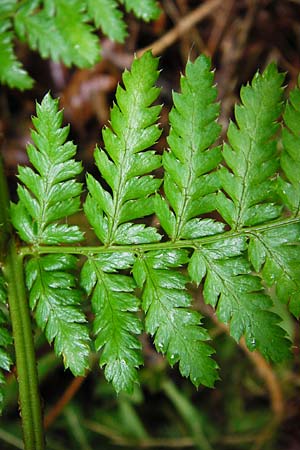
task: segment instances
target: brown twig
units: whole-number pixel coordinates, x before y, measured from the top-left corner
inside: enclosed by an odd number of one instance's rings
[[[221,4],[223,0],[208,0],[190,13],[180,20],[176,26],[159,39],[154,42],[148,46],[138,51],[136,55],[140,56],[146,51],[151,49],[154,56],[156,56],[161,54],[164,50],[170,46],[181,36],[188,31],[195,25],[209,15]]]
[[[73,379],[63,394],[45,417],[44,420],[44,425],[45,429],[49,428],[51,425],[61,413],[66,405],[67,405],[77,392],[81,386],[86,377],[82,376]]]
[[[235,0],[228,0],[224,1],[220,8],[222,10],[216,15],[215,19],[215,23],[213,27],[207,44],[207,48],[210,56],[214,55],[217,49],[225,30],[231,16],[235,4]]]
[[[192,50],[196,50],[196,54],[203,53],[207,53],[204,43],[197,27],[192,27],[188,33],[181,34],[179,45],[181,57],[184,64],[186,63],[187,59],[191,58],[192,60],[194,59],[191,55]],[[176,26],[182,19],[182,17],[187,16],[189,12],[188,6],[185,0],[177,0],[176,3],[172,0],[164,0],[164,8],[166,12]]]

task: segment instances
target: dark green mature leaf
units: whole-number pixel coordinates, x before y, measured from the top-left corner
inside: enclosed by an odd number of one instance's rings
[[[94,65],[100,57],[100,49],[98,39],[93,32],[93,29],[87,22],[89,18],[86,12],[86,3],[80,0],[48,0],[44,7],[38,8],[40,1],[30,2],[25,2],[18,12],[15,22],[16,30],[21,38],[26,38],[30,46],[33,50],[38,50],[43,58],[51,57],[54,61],[62,60],[66,65],[76,64],[79,67],[86,67]]]
[[[170,121],[171,127],[168,142],[171,150],[163,153],[163,165],[165,170],[164,183],[164,192],[173,211],[170,211],[161,198],[156,197],[156,212],[163,228],[173,240],[194,238],[217,233],[223,231],[223,224],[215,223],[211,220],[202,220],[198,218],[200,213],[206,213],[215,209],[215,192],[221,185],[217,174],[214,170],[221,160],[221,152],[219,147],[209,149],[216,141],[220,133],[220,126],[215,122],[219,112],[219,105],[215,103],[217,92],[213,84],[213,76],[209,59],[202,55],[194,63],[188,62],[186,68],[186,75],[181,77],[181,94],[173,93],[174,106],[170,114]]]
[[[18,1],[19,0],[1,0],[0,7],[0,21],[2,18],[6,18],[15,11]]]
[[[31,88],[33,83],[32,79],[22,67],[22,64],[18,61],[13,48],[13,33],[11,30],[11,24],[10,20],[1,20],[1,13],[5,12],[5,9],[3,12],[3,6],[0,5],[0,82],[7,85],[12,88],[17,88],[22,90]]]
[[[210,356],[214,351],[206,342],[209,338],[207,331],[200,323],[200,314],[190,308],[191,304],[191,297],[185,289],[187,278],[182,274],[171,269],[187,262],[189,254],[184,250],[151,251],[142,257],[136,262],[133,272],[136,280],[140,287],[144,286],[142,297],[143,301],[142,306],[146,314],[145,325],[146,331],[155,337],[154,341],[157,351],[166,355],[171,367],[179,361],[179,369],[182,375],[190,378],[196,387],[201,383],[207,386],[212,386],[217,378],[216,363]]]
[[[282,111],[282,83],[285,75],[278,73],[276,66],[272,64],[262,74],[256,73],[251,85],[244,86],[241,90],[242,105],[235,106],[235,116],[237,125],[231,122],[228,131],[228,137],[230,145],[224,144],[223,155],[229,169],[224,167],[220,173],[223,189],[227,195],[221,192],[218,196],[218,210],[229,225],[234,229],[240,229],[244,226],[250,226],[277,218],[280,214],[282,207],[276,203],[275,188],[272,178],[275,174],[278,167],[277,148],[276,140],[274,138],[279,126],[276,122]]]
[[[127,269],[131,267],[134,261],[134,255],[130,253],[105,253],[87,260],[83,267],[81,274],[81,284],[88,295],[92,295],[92,307],[95,315],[94,324],[95,342],[96,350],[102,350],[100,361],[100,367],[105,366],[105,376],[113,385],[117,392],[121,391],[132,392],[134,385],[138,380],[137,369],[143,362],[141,351],[141,344],[135,335],[140,334],[142,330],[142,326],[138,317],[134,313],[138,310],[139,301],[133,294],[135,284],[132,278],[124,275],[116,274],[117,270]]]
[[[28,167],[19,167],[19,178],[23,184],[18,187],[19,202],[11,207],[12,222],[24,241],[33,244],[48,244],[71,243],[83,240],[83,235],[77,226],[70,226],[66,224],[60,224],[56,222],[78,211],[80,207],[81,184],[75,181],[74,177],[82,171],[81,164],[72,159],[76,152],[76,146],[71,142],[65,142],[69,131],[68,127],[61,128],[62,118],[62,112],[58,112],[58,100],[53,100],[48,93],[42,101],[41,105],[37,104],[37,117],[32,119],[36,129],[31,135],[36,147],[29,143],[27,150],[30,161],[36,171]]]
[[[94,20],[96,27],[101,27],[102,31],[106,35],[111,39],[118,42],[123,42],[127,34],[126,30],[126,26],[124,21],[122,12],[118,8],[118,4],[116,0],[87,0],[88,12],[90,17]]]
[[[35,316],[37,323],[41,329],[45,331],[46,338],[50,343],[54,340],[54,348],[57,355],[62,355],[65,367],[70,369],[75,376],[83,375],[89,366],[88,355],[89,357],[89,346],[90,340],[85,316],[82,310],[82,294],[76,286],[76,280],[72,272],[76,269],[77,259],[70,255],[57,254],[40,257],[33,257],[26,265],[26,283],[30,292],[29,299],[31,309],[35,311]]]
[[[126,9],[127,11],[131,11],[132,10],[136,16],[141,18],[146,21],[150,21],[150,20],[158,18],[158,17],[160,13],[161,12],[156,0],[119,0],[119,2],[125,4]]]
[[[230,323],[230,333],[237,342],[244,334],[247,346],[251,350],[258,349],[266,358],[278,362],[289,356],[290,352],[290,343],[287,339],[284,330],[278,325],[281,320],[277,315],[269,311],[272,306],[271,298],[264,294],[260,279],[252,274],[252,268],[243,255],[246,245],[246,239],[242,237],[223,239],[213,244],[202,247],[198,251],[205,269],[202,268],[199,274],[191,272],[198,283],[206,271],[203,294],[206,302],[216,308],[218,318],[225,323]]]
[[[151,151],[140,153],[155,143],[161,133],[156,123],[160,109],[160,106],[151,106],[158,96],[159,90],[154,84],[158,76],[157,65],[159,61],[148,52],[134,61],[130,72],[126,70],[123,76],[124,88],[118,87],[116,95],[116,101],[111,112],[111,128],[103,129],[103,135],[106,151],[96,149],[95,154],[96,165],[110,189],[111,193],[90,175],[86,178],[89,192],[84,208],[88,219],[99,239],[106,245],[140,243],[158,241],[160,236],[155,229],[131,223],[132,220],[146,216],[154,212],[152,197],[159,187],[161,181],[146,173],[160,166],[160,158]]]
[[[283,302],[288,303],[291,312],[296,318],[300,318],[300,224],[292,224],[278,227],[262,232],[251,233],[251,238],[249,246],[249,256],[252,263],[256,270],[262,272],[262,276],[268,286],[275,285],[278,298]]]
[[[290,210],[294,216],[299,215],[300,205],[300,178],[299,180],[300,167],[300,90],[297,86],[290,94],[289,101],[286,106],[283,117],[285,126],[282,132],[283,151],[281,155],[281,167],[284,171],[285,179],[280,177],[278,181],[280,194],[285,204]]]

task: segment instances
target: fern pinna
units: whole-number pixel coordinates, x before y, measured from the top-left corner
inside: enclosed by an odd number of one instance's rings
[[[100,176],[87,175],[87,195],[83,206],[84,212],[99,241],[99,245],[87,248],[78,243],[85,237],[78,227],[67,223],[67,217],[79,210],[82,185],[74,179],[81,173],[81,164],[74,159],[76,147],[67,139],[68,127],[61,128],[62,118],[57,102],[48,93],[38,107],[28,153],[32,167],[19,167],[18,203],[11,206],[11,219],[25,245],[18,250],[26,260],[26,279],[30,304],[37,322],[57,352],[75,375],[84,374],[89,366],[88,355],[93,348],[100,353],[99,363],[117,391],[131,392],[138,379],[138,368],[144,363],[139,335],[145,331],[152,337],[157,351],[165,355],[171,366],[178,364],[180,372],[195,385],[213,386],[219,375],[209,336],[190,294],[189,283],[201,286],[205,302],[214,308],[219,320],[229,325],[231,334],[237,342],[244,336],[249,350],[258,349],[266,358],[277,362],[289,356],[291,344],[280,324],[281,318],[272,310],[274,290],[295,316],[300,314],[299,289],[299,210],[300,200],[299,177],[299,142],[300,90],[295,88],[285,106],[283,95],[283,75],[272,65],[241,90],[241,104],[235,107],[235,120],[229,124],[227,143],[220,147],[220,127],[217,123],[219,106],[209,59],[202,55],[193,63],[188,61],[185,74],[181,76],[181,93],[173,93],[174,105],[170,113],[170,132],[167,139],[169,148],[160,156],[153,148],[161,133],[158,123],[160,108],[157,104],[159,90],[156,86],[158,61],[149,52],[133,62],[132,69],[123,74],[123,86],[118,87],[109,125],[102,130],[104,147],[95,149],[95,160]],[[83,312],[88,298],[91,302],[92,318],[91,330]],[[159,220],[159,227],[150,226],[148,217],[155,213]],[[1,368],[8,369],[9,359],[1,353]],[[77,277],[79,256],[85,258],[81,265],[81,276]],[[154,175],[154,171],[163,167],[163,179]],[[1,299],[5,296],[0,284]],[[4,344],[11,343],[6,336]]]

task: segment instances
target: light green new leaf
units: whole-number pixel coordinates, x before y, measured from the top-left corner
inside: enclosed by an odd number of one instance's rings
[[[132,392],[134,385],[138,380],[137,369],[143,362],[141,351],[141,345],[136,335],[141,333],[142,325],[135,313],[138,311],[139,301],[133,294],[135,283],[131,277],[114,273],[119,270],[131,268],[135,256],[131,253],[107,253],[88,259],[81,270],[81,285],[92,299],[92,308],[95,316],[94,321],[95,346],[97,351],[102,350],[100,361],[100,367],[105,366],[105,375],[108,381],[111,381],[117,392],[123,391]]]
[[[288,357],[290,353],[290,343],[286,337],[285,332],[279,325],[280,317],[270,311],[272,304],[272,299],[263,293],[263,287],[259,278],[253,275],[250,264],[243,256],[246,245],[246,240],[240,236],[239,238],[231,238],[208,245],[199,249],[206,266],[206,275],[203,294],[206,302],[216,308],[217,316],[222,322],[230,324],[230,333],[237,342],[244,335],[247,346],[251,350],[257,349],[268,359],[278,362]]]
[[[49,255],[41,257],[32,257],[26,265],[26,283],[29,290],[29,300],[31,309],[35,311],[35,318],[38,325],[45,333],[47,339],[50,343],[54,340],[54,350],[57,355],[62,355],[65,367],[70,369],[75,376],[84,375],[89,366],[89,348],[90,340],[85,316],[82,311],[82,293],[76,286],[75,276],[71,274],[76,268],[77,260],[74,256],[60,254],[62,255]]]
[[[282,111],[282,85],[285,75],[278,73],[276,65],[272,64],[261,74],[257,73],[253,79],[252,84],[242,87],[241,92],[242,105],[236,105],[235,110],[236,124],[231,121],[228,131],[228,138],[230,145],[224,144],[223,155],[229,169],[224,167],[220,172],[222,187],[228,196],[221,192],[218,196],[218,209],[220,213],[231,227],[236,230],[246,226],[250,226],[277,218],[280,214],[282,207],[276,203],[275,185],[272,179],[278,167],[277,148],[275,137],[279,125],[276,123]]]
[[[283,117],[285,127],[283,128],[282,135],[283,151],[281,155],[280,163],[285,175],[286,179],[282,178],[278,178],[279,192],[285,204],[296,217],[299,213],[300,207],[300,178],[299,180],[300,167],[300,90],[298,86],[295,89],[291,91],[288,103],[287,103]]]
[[[144,285],[142,296],[142,307],[146,314],[145,323],[146,331],[154,337],[154,341],[157,351],[166,355],[171,367],[178,362],[180,372],[184,377],[189,377],[196,387],[201,383],[207,386],[213,386],[217,376],[217,365],[210,355],[215,352],[206,342],[209,338],[207,331],[200,323],[201,314],[191,309],[191,297],[184,287],[188,279],[181,273],[171,269],[187,262],[189,254],[184,250],[171,250],[169,251],[156,251],[150,252],[140,258],[133,269],[133,273],[140,286]]]
[[[146,21],[150,21],[150,20],[158,18],[159,15],[161,11],[158,5],[156,0],[119,0],[120,3],[125,4],[126,9],[127,11],[131,11],[132,10],[137,17],[141,18]]]
[[[3,371],[9,371],[11,366],[12,362],[11,358],[8,352],[8,348],[13,342],[11,335],[6,325],[8,321],[6,316],[1,308],[6,308],[5,304],[7,300],[6,296],[6,292],[4,280],[1,273],[0,274],[0,329],[0,413],[1,415],[3,405],[5,385],[6,381]]]
[[[172,210],[169,212],[161,199],[156,198],[156,212],[163,228],[173,240],[197,238],[202,236],[215,234],[223,231],[223,224],[199,219],[199,214],[209,212],[215,209],[215,194],[220,185],[220,180],[215,170],[221,159],[221,152],[219,147],[210,148],[216,141],[220,133],[220,127],[216,122],[219,112],[219,105],[215,102],[217,94],[216,89],[213,85],[213,74],[211,70],[209,59],[201,55],[194,63],[188,62],[186,68],[186,75],[181,77],[181,94],[173,93],[174,106],[171,111],[170,116],[171,129],[168,139],[170,150],[163,153],[163,165],[165,170],[164,183],[165,196]]]
[[[24,241],[34,244],[48,244],[73,243],[83,239],[82,233],[77,226],[71,226],[57,222],[77,212],[80,207],[81,184],[73,179],[82,171],[81,164],[72,159],[76,152],[76,146],[71,142],[65,142],[69,131],[68,127],[61,128],[62,118],[62,112],[58,112],[58,100],[53,100],[48,93],[41,104],[37,104],[37,117],[32,119],[36,130],[32,132],[32,140],[36,146],[29,144],[27,150],[29,159],[35,170],[28,167],[19,167],[19,178],[23,185],[18,186],[19,203],[11,205],[11,215],[13,224]]]
[[[160,181],[147,174],[151,171],[160,166],[160,157],[151,151],[142,152],[155,144],[161,133],[156,123],[160,109],[160,106],[151,106],[158,96],[159,89],[154,86],[158,76],[157,66],[159,61],[148,52],[134,61],[130,72],[126,70],[123,76],[124,88],[119,85],[116,95],[116,102],[111,111],[111,128],[103,129],[103,138],[106,151],[95,149],[95,160],[99,171],[110,188],[111,193],[90,175],[86,178],[89,193],[84,208],[88,219],[98,237],[105,245],[155,242],[161,238],[155,229],[131,223],[132,220],[141,218],[154,213],[153,194],[159,189]]]
[[[0,17],[0,82],[7,85],[12,88],[25,89],[29,89],[32,87],[33,81],[32,79],[22,67],[22,64],[18,61],[13,48],[13,33],[11,30],[11,24],[9,20],[2,21]],[[2,12],[0,9],[0,14]]]
[[[100,27],[105,35],[106,35],[111,39],[118,42],[123,42],[127,34],[126,29],[126,25],[124,21],[122,12],[118,9],[118,5],[116,0],[87,0],[87,4],[89,16],[95,23],[96,27]]]
[[[250,248],[249,257],[256,270],[261,270],[262,276],[268,287],[275,286],[277,295],[282,302],[287,303],[292,314],[299,319],[300,315],[300,248],[299,244],[300,238],[300,224],[291,224],[284,226],[274,228],[268,231],[252,233],[249,248]]]

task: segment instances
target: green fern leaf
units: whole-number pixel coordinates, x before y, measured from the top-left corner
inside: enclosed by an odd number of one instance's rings
[[[136,281],[143,290],[142,297],[142,306],[146,314],[145,323],[146,331],[155,337],[154,341],[157,351],[166,355],[171,367],[179,361],[179,369],[182,375],[190,378],[196,387],[201,383],[207,386],[212,386],[217,378],[216,363],[210,356],[214,351],[206,342],[209,338],[207,331],[200,324],[201,315],[191,309],[191,297],[185,289],[187,279],[183,274],[172,270],[188,261],[188,253],[184,250],[170,250],[168,251],[154,251],[140,257],[135,264],[133,271]]]
[[[300,167],[300,155],[299,151],[300,141],[300,90],[297,86],[290,94],[290,99],[286,106],[283,117],[285,126],[282,132],[282,140],[284,149],[281,156],[281,168],[283,169],[286,179],[279,178],[278,182],[279,184],[280,194],[285,204],[290,210],[294,216],[298,216],[300,209],[300,183],[299,179]]]
[[[51,57],[54,61],[62,60],[67,66],[74,64],[80,67],[88,67],[93,65],[100,59],[100,50],[98,40],[91,26],[87,24],[88,16],[85,10],[86,4],[80,0],[48,0],[42,9],[38,6],[40,2],[24,2],[15,18],[15,28],[20,38],[27,39],[30,46],[33,50],[38,50],[43,58]],[[51,39],[48,38],[50,33]]]
[[[150,20],[158,18],[159,15],[161,11],[157,4],[156,0],[119,0],[120,3],[125,4],[126,9],[127,11],[131,11],[132,10],[137,17],[141,18],[145,21],[150,21]]]
[[[13,343],[11,335],[6,326],[7,322],[7,316],[4,312],[3,308],[6,309],[6,305],[7,299],[5,285],[4,280],[0,272],[0,415],[2,411],[4,397],[5,377],[3,371],[9,371],[11,366],[12,362],[11,358],[8,352],[8,347]]]
[[[118,42],[124,42],[126,35],[127,35],[125,22],[124,21],[122,12],[118,9],[118,5],[116,0],[87,0],[88,12],[91,19],[93,19],[97,28],[101,28],[104,34],[108,36],[111,39]]]
[[[290,353],[290,344],[285,335],[285,331],[278,325],[281,320],[277,315],[270,311],[272,304],[271,298],[264,294],[260,279],[252,275],[252,270],[251,266],[244,256],[244,252],[247,246],[245,237],[237,237],[220,240],[216,243],[204,246],[198,250],[205,266],[196,281],[200,283],[200,279],[206,271],[203,294],[206,302],[216,308],[218,318],[225,323],[230,323],[230,333],[237,342],[244,334],[247,346],[251,350],[258,349],[266,358],[278,362],[288,357]]]
[[[9,20],[0,20],[0,82],[7,85],[12,88],[25,89],[29,89],[32,87],[33,81],[32,79],[22,67],[20,61],[18,61],[13,49],[13,33],[11,30],[11,24]],[[2,13],[6,12],[5,8],[2,7],[6,5],[2,5],[0,8],[0,18]]]
[[[37,323],[41,329],[45,331],[46,338],[50,343],[54,340],[54,348],[57,355],[62,355],[65,367],[70,369],[75,376],[83,375],[89,366],[88,355],[89,357],[89,335],[85,317],[82,311],[82,294],[76,287],[75,277],[71,273],[76,269],[77,259],[72,255],[49,255],[42,257],[32,257],[26,265],[26,283],[30,292],[29,299],[31,309],[35,311],[35,316]]]
[[[100,367],[105,366],[105,375],[108,381],[111,381],[117,392],[123,391],[132,392],[134,385],[138,380],[137,369],[143,362],[141,354],[141,345],[135,335],[141,333],[142,329],[141,322],[135,314],[139,306],[139,301],[133,294],[135,286],[132,278],[124,275],[116,274],[117,270],[127,269],[131,267],[134,261],[133,253],[112,253],[104,254],[89,259],[84,265],[81,274],[81,284],[88,295],[92,295],[92,306],[95,317],[94,322],[95,344],[97,352],[102,349],[100,360]]]
[[[227,195],[221,192],[218,196],[218,207],[219,211],[228,224],[234,229],[240,229],[244,226],[250,226],[277,218],[280,214],[282,207],[276,203],[275,185],[272,179],[278,167],[277,148],[275,137],[279,125],[276,121],[282,112],[282,83],[285,76],[277,71],[276,66],[272,64],[261,74],[257,73],[251,84],[241,88],[242,105],[235,106],[235,114],[237,125],[231,122],[228,131],[228,137],[230,145],[224,144],[223,155],[229,169],[224,167],[220,173],[223,189]]]
[[[0,20],[2,20],[2,18],[6,18],[13,13],[14,13],[15,10],[18,2],[18,0],[2,0],[0,6]]]
[[[78,211],[80,207],[81,184],[75,181],[74,177],[81,172],[81,164],[72,159],[76,152],[76,146],[70,142],[65,142],[69,129],[68,127],[60,128],[62,121],[62,112],[58,112],[58,100],[53,100],[49,94],[44,97],[41,105],[37,104],[37,117],[32,119],[37,131],[32,131],[32,139],[36,146],[29,144],[27,148],[29,159],[36,171],[28,167],[19,167],[19,178],[24,185],[18,187],[19,203],[12,204],[11,211],[12,222],[24,241],[33,244],[53,244],[77,242],[84,238],[77,226],[70,226],[66,224],[60,224],[56,222]]]
[[[219,147],[209,149],[216,141],[220,133],[220,126],[215,122],[219,112],[219,106],[215,101],[217,93],[213,83],[213,74],[210,69],[210,60],[204,56],[200,56],[194,63],[188,62],[186,68],[186,75],[181,77],[181,94],[173,93],[174,106],[170,114],[170,120],[171,128],[168,140],[171,150],[163,154],[163,165],[165,170],[164,183],[164,189],[166,197],[173,211],[169,211],[160,196],[156,198],[156,212],[162,226],[171,238],[175,240],[182,238],[195,238],[223,231],[223,224],[214,222],[208,219],[202,220],[198,218],[199,214],[209,212],[215,209],[216,190],[220,187],[220,182],[217,174],[214,170],[221,160],[221,152]]]
[[[85,213],[97,236],[105,245],[118,244],[145,243],[159,240],[160,236],[155,229],[139,224],[132,224],[132,220],[154,213],[153,195],[159,187],[160,180],[154,179],[152,175],[146,175],[150,171],[160,166],[160,158],[151,151],[140,153],[154,144],[159,137],[161,132],[156,124],[160,110],[160,106],[150,106],[157,98],[159,91],[154,85],[158,75],[157,66],[158,62],[148,51],[140,59],[136,59],[132,65],[131,72],[127,71],[123,74],[124,89],[119,85],[116,95],[117,102],[113,107],[111,113],[111,128],[103,129],[103,135],[106,151],[96,149],[95,158],[98,169],[109,187],[111,192],[105,189],[100,182],[90,175],[86,178],[89,194],[84,206]]]

